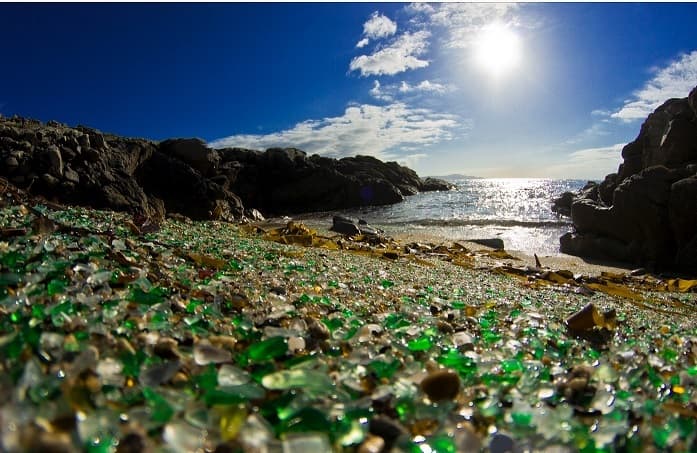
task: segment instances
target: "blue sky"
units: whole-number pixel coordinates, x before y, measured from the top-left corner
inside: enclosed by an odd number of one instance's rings
[[[216,146],[241,146],[262,149],[273,146],[292,146],[332,157],[366,154],[407,164],[423,175],[465,174],[496,177],[565,177],[597,179],[618,168],[621,146],[635,138],[645,116],[668,97],[684,97],[697,82],[697,4],[553,4],[541,3],[509,4],[455,3],[443,4],[277,4],[0,4],[0,39],[4,42],[0,70],[0,113],[91,126],[107,132],[156,139],[197,136]]]

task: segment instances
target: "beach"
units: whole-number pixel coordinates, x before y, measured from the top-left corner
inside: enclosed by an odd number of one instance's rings
[[[138,228],[126,214],[16,202],[0,210],[3,230],[2,377],[2,443],[8,451],[42,450],[137,451],[382,451],[425,451],[499,451],[497,445],[559,451],[625,448],[635,452],[653,444],[659,449],[686,450],[695,437],[692,397],[697,373],[691,339],[695,335],[693,294],[642,290],[629,282],[612,288],[633,288],[625,298],[548,281],[554,273],[515,275],[501,261],[521,267],[534,264],[529,257],[496,259],[472,249],[472,259],[444,260],[444,254],[399,254],[393,245],[357,243],[326,231],[310,231],[299,225],[246,225],[168,219],[150,231]],[[566,321],[590,302],[605,321],[582,331],[570,332]],[[425,243],[427,237],[399,239]],[[542,256],[542,264],[551,267],[552,259]]]

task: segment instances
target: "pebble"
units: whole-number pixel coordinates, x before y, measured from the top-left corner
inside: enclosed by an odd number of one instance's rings
[[[289,352],[294,353],[304,350],[306,345],[305,340],[301,337],[294,336],[289,338],[287,343],[288,349]]]
[[[158,356],[165,359],[177,359],[181,356],[178,351],[178,345],[177,341],[168,337],[164,337],[159,339],[154,348],[153,352]]]
[[[307,325],[309,334],[315,339],[322,340],[326,340],[330,338],[330,332],[326,325],[312,317],[308,317],[306,320]]]
[[[442,401],[454,399],[458,394],[460,390],[460,379],[457,373],[449,370],[439,370],[432,372],[421,381],[421,390],[433,401]]]
[[[501,433],[496,433],[492,438],[490,443],[489,448],[490,453],[513,453],[515,450],[515,443],[513,439],[509,436]]]
[[[115,453],[140,453],[146,451],[146,442],[144,438],[141,434],[133,432],[126,435],[120,440],[117,448]]]
[[[229,351],[218,348],[207,342],[202,341],[194,346],[193,357],[194,355],[194,361],[199,365],[207,365],[211,363],[222,363],[232,361],[232,355]]]
[[[358,449],[356,453],[380,453],[384,451],[385,445],[385,440],[381,437],[370,434],[368,434]]]
[[[149,387],[155,387],[170,380],[177,372],[181,365],[179,361],[170,361],[156,364],[145,367],[140,373],[139,378],[141,385]]]
[[[369,423],[369,432],[374,435],[382,438],[386,445],[386,451],[389,451],[395,441],[402,435],[408,435],[408,431],[399,422],[384,415],[379,415],[372,418]]]

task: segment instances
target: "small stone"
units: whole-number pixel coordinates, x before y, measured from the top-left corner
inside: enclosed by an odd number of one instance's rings
[[[219,368],[217,379],[218,385],[222,387],[231,386],[237,386],[245,384],[251,380],[251,376],[245,371],[233,365],[228,364],[224,364]]]
[[[459,348],[465,346],[471,346],[474,344],[474,340],[473,336],[468,333],[463,331],[460,331],[453,334],[452,339],[455,346]]]
[[[133,432],[128,434],[119,440],[119,443],[115,453],[140,453],[146,451],[146,440],[142,434]]]
[[[175,374],[170,381],[174,387],[179,387],[183,386],[187,384],[189,380],[188,376],[184,373],[180,371]]]
[[[492,438],[489,447],[489,451],[492,453],[513,453],[515,450],[515,443],[513,439],[509,436],[501,433],[496,433]]]
[[[139,378],[141,385],[148,387],[155,387],[160,385],[163,383],[168,381],[176,374],[180,367],[180,363],[177,361],[170,361],[166,362],[145,366],[140,373]]]
[[[382,438],[387,446],[385,451],[389,451],[396,440],[403,435],[408,435],[408,431],[397,421],[390,418],[384,415],[379,415],[372,418],[369,423],[369,432],[374,435]]]
[[[164,337],[159,339],[153,350],[154,354],[165,359],[177,359],[181,356],[178,351],[178,344],[176,340],[166,337]]]
[[[206,365],[212,363],[220,363],[232,361],[232,355],[229,351],[218,348],[212,345],[208,342],[200,342],[194,346],[193,356],[197,365]]]
[[[438,401],[451,400],[455,398],[459,392],[460,388],[460,379],[457,373],[449,370],[438,370],[431,373],[422,380],[421,385],[422,391],[433,401]]]
[[[304,350],[306,345],[305,346],[305,341],[302,337],[298,337],[294,336],[295,337],[290,337],[288,340],[288,351],[292,353],[295,353]]]
[[[119,352],[126,353],[131,355],[135,355],[136,354],[136,350],[134,348],[128,340],[124,338],[119,338],[117,342],[117,349]]]
[[[213,346],[230,350],[234,350],[237,343],[237,339],[230,336],[218,335],[208,337],[208,339]]]
[[[235,309],[240,310],[249,306],[250,302],[247,296],[243,294],[239,293],[233,293],[230,298],[230,303]]]
[[[441,320],[437,322],[437,328],[440,332],[448,334],[453,332],[454,330],[453,326],[449,323]]]
[[[330,332],[326,325],[319,321],[314,318],[309,317],[305,319],[308,327],[308,331],[311,336],[315,339],[322,340],[326,340],[330,338]]]
[[[363,442],[358,449],[358,453],[379,453],[384,451],[385,445],[385,440],[381,437],[372,434],[368,434]]]

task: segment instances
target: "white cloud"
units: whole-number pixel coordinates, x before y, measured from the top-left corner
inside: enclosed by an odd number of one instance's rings
[[[375,80],[373,87],[369,92],[371,96],[379,100],[388,102],[392,102],[394,98],[393,94],[388,93],[382,86],[378,80]],[[388,90],[391,91],[393,90]]]
[[[368,38],[364,38],[360,40],[356,45],[357,48],[362,48],[369,44],[369,40]]]
[[[386,106],[365,105],[350,105],[341,116],[301,122],[287,130],[265,135],[243,134],[222,138],[209,144],[212,148],[237,147],[260,149],[275,147],[297,147],[307,152],[336,157],[352,156],[358,154],[371,155],[384,159],[394,159],[400,157],[406,150],[417,149],[454,139],[457,133],[471,128],[471,122],[461,121],[456,115],[437,113],[428,109],[414,108],[402,103],[394,103]]]
[[[388,37],[394,35],[397,29],[397,24],[385,16],[376,11],[371,16],[368,21],[365,22],[363,26],[363,32],[364,36],[370,39],[378,39]]]
[[[633,94],[633,98],[626,101],[623,107],[610,116],[624,121],[643,120],[658,107],[670,98],[682,98],[687,96],[691,89],[697,85],[697,50],[690,53],[681,55],[679,59],[671,63],[666,67],[657,71],[654,77],[646,83],[644,87]]]
[[[499,22],[511,25],[518,25],[517,20],[512,13],[518,8],[518,4],[510,3],[440,3],[436,5],[421,6],[421,4],[410,4],[405,11],[419,17],[415,22],[429,24],[445,28],[446,32],[444,39],[445,46],[451,48],[467,48],[474,42],[482,28],[494,22]]]
[[[422,68],[429,65],[429,61],[417,58],[424,53],[427,49],[430,32],[423,30],[413,33],[405,33],[399,36],[396,40],[386,47],[384,47],[370,55],[363,55],[353,58],[349,66],[350,71],[360,71],[362,76],[375,75],[392,75],[412,69]]]
[[[572,177],[576,178],[595,179],[601,179],[607,174],[617,171],[618,165],[622,162],[621,151],[625,144],[621,143],[604,147],[590,148],[578,150],[570,153],[564,163],[549,166],[545,171],[548,177],[567,178]]]
[[[411,154],[398,158],[397,161],[399,164],[407,167],[412,169],[416,167],[418,162],[428,157],[428,155],[423,153],[418,153],[414,154]]]
[[[429,92],[433,93],[442,94],[453,90],[453,87],[435,82],[432,82],[428,80],[425,80],[416,85],[410,85],[408,82],[402,81],[398,90],[403,93],[422,92]]]
[[[456,90],[453,86],[425,80],[413,85],[408,82],[403,81],[398,84],[381,85],[379,81],[375,80],[373,88],[369,91],[372,97],[384,101],[391,102],[399,96],[401,100],[408,96],[412,97],[426,94],[437,95],[441,95]]]
[[[625,145],[624,143],[620,143],[604,147],[592,148],[578,150],[570,153],[569,158],[570,162],[579,163],[586,163],[591,162],[600,164],[610,162],[617,166],[621,161],[621,150]]]
[[[606,123],[602,121],[593,124],[579,133],[564,142],[564,144],[569,145],[573,145],[589,141],[600,137],[609,135],[610,131],[606,127]]]
[[[606,117],[610,116],[613,112],[609,110],[600,109],[596,109],[591,111],[591,116]]]

